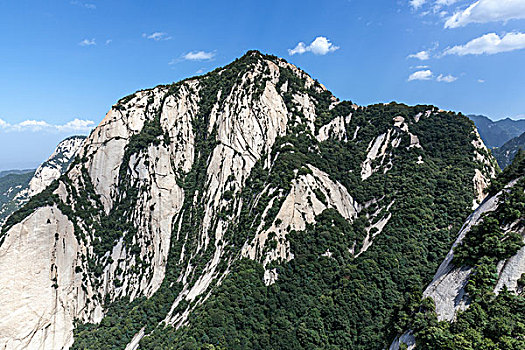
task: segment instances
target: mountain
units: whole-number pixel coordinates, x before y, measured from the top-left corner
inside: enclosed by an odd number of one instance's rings
[[[514,120],[507,118],[497,121],[493,121],[487,117],[482,115],[469,115],[469,118],[474,121],[474,122],[482,138],[488,148],[500,147],[505,143],[513,138],[517,137],[525,132],[525,119],[518,120]]]
[[[492,150],[494,155],[498,162],[498,163],[502,169],[511,164],[514,158],[520,149],[525,149],[525,133],[508,141],[502,146]]]
[[[22,169],[24,170],[18,169],[12,169],[14,170],[10,170],[0,171],[0,178],[13,174],[20,175],[29,173],[34,172],[34,169]]]
[[[15,199],[19,192],[27,188],[28,185],[36,170],[28,170],[24,172],[14,171],[6,171],[0,178],[0,227],[5,219],[12,213],[20,207]]]
[[[89,349],[244,349],[248,348],[287,349],[332,348],[383,349],[395,335],[391,328],[397,307],[425,285],[447,253],[462,222],[484,198],[485,189],[498,170],[495,161],[468,117],[424,105],[411,107],[395,103],[360,106],[335,98],[326,88],[298,68],[277,57],[251,51],[227,66],[202,76],[133,93],[117,102],[83,144],[67,172],[9,217],[0,234],[0,300],[9,300],[0,304],[0,348]]]
[[[26,171],[7,171],[5,176],[0,176],[0,228],[8,216],[9,216],[29,200],[33,196],[43,191],[54,180],[59,178],[61,174],[66,171],[84,140],[85,136],[72,136],[60,142],[53,153],[36,171],[32,170]]]
[[[423,293],[423,300],[412,304],[400,313],[401,329],[411,329],[395,340],[390,349],[399,349],[401,344],[405,344],[410,349],[462,349],[466,347],[474,349],[490,348],[495,349],[525,349],[524,327],[525,318],[525,245],[525,152],[521,151],[516,157],[515,161],[493,182],[490,189],[491,195],[473,213],[464,224],[452,248],[436,273],[432,281]]]

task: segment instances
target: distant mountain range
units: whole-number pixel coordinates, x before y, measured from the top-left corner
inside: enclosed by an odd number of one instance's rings
[[[486,116],[478,115],[469,115],[468,117],[474,122],[482,139],[487,147],[492,149],[494,155],[502,169],[509,165],[519,149],[525,149],[525,119],[515,120],[508,118],[496,121],[493,121]]]
[[[482,115],[469,115],[468,117],[474,122],[486,146],[490,148],[499,147],[503,146],[508,141],[520,135],[525,132],[525,119],[515,120],[508,118],[496,121],[493,121],[487,117]]]
[[[525,149],[525,132],[519,136],[512,139],[506,142],[503,146],[493,149],[493,153],[502,169],[506,167],[512,163],[512,161],[520,149]]]
[[[30,172],[34,172],[36,170],[34,169],[15,169],[11,170],[8,170],[0,171],[0,178],[2,178],[8,175],[13,175],[11,174],[18,175],[25,174]]]

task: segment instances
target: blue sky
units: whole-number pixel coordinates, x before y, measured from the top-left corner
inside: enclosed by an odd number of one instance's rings
[[[49,155],[58,141],[69,135],[88,132],[119,98],[137,90],[180,80],[226,64],[250,49],[256,49],[282,57],[304,69],[342,99],[349,99],[361,105],[393,101],[415,104],[433,104],[448,110],[489,115],[492,119],[525,117],[525,0],[402,0],[248,1],[184,1],[18,0],[0,2],[0,169],[34,167]]]

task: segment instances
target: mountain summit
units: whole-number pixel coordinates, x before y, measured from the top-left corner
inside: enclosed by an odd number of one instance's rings
[[[7,218],[11,214],[27,202],[33,196],[43,191],[54,180],[58,179],[67,169],[70,164],[74,159],[76,154],[84,140],[86,136],[71,136],[60,142],[51,156],[35,170],[24,171],[21,173],[14,173],[3,176],[0,175],[0,228]]]
[[[395,103],[363,107],[335,98],[325,87],[298,68],[277,57],[252,51],[228,65],[202,76],[133,93],[117,102],[84,142],[67,172],[7,219],[0,236],[0,347],[10,349],[85,349],[92,348],[137,349],[169,348],[182,349],[262,348],[271,349],[350,348],[357,349],[385,348],[395,335],[390,328],[397,305],[403,304],[412,292],[425,286],[449,249],[463,220],[483,199],[489,182],[498,167],[468,117],[423,105],[412,107]]]

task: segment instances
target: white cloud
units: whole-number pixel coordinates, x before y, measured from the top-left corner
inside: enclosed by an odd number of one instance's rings
[[[96,9],[96,5],[92,3],[87,3],[80,1],[72,1],[70,2],[72,5],[76,5],[87,9],[93,10]]]
[[[457,55],[462,56],[471,54],[475,55],[488,54],[488,55],[493,54],[512,51],[521,49],[525,49],[525,33],[513,32],[500,37],[495,33],[489,33],[474,39],[465,44],[452,47],[445,50],[444,55]]]
[[[96,45],[96,43],[95,39],[90,39],[92,40],[86,39],[82,40],[79,44],[81,46],[91,46]]]
[[[421,70],[413,73],[409,76],[408,81],[419,80],[430,80],[433,76],[433,74],[431,70]]]
[[[152,40],[156,41],[160,41],[169,40],[173,38],[167,34],[169,33],[161,32],[156,32],[149,34],[144,33],[143,32],[142,37]]]
[[[333,52],[339,49],[339,47],[332,44],[328,38],[322,36],[318,36],[308,47],[304,42],[299,42],[295,48],[288,50],[289,55],[302,54],[306,52],[311,52],[316,55],[325,55],[330,52]]]
[[[430,57],[430,55],[428,51],[420,51],[420,52],[413,54],[411,54],[407,57],[410,58],[415,58],[421,60],[428,60]]]
[[[465,26],[471,23],[481,23],[505,21],[513,19],[525,19],[525,0],[478,0],[465,9],[455,12],[445,23],[445,28],[455,28]]]
[[[426,69],[431,67],[427,65],[419,65],[414,67],[416,69],[422,70],[420,69]]]
[[[11,124],[1,119],[0,120],[0,130],[12,132],[21,131],[31,131],[35,132],[40,131],[44,131],[75,132],[84,133],[90,131],[95,125],[94,121],[88,120],[84,120],[76,118],[75,119],[64,124],[51,124],[45,121],[41,120],[26,120],[15,124]]]
[[[111,39],[107,39],[109,40],[106,40],[105,44],[107,45],[111,44],[112,40]]]
[[[92,129],[95,125],[93,121],[89,120],[84,120],[76,118],[75,119],[66,123],[62,125],[54,125],[55,128],[60,131],[72,131],[70,132],[77,131],[88,131]]]
[[[481,79],[478,79],[478,83],[485,83],[485,80]]]
[[[450,83],[456,81],[458,78],[449,74],[450,75],[446,75],[440,74],[437,78],[436,80],[439,82],[443,82]]]
[[[425,1],[427,0],[410,0],[409,2],[413,9],[417,10],[418,9],[427,2]]]
[[[30,120],[26,120],[16,125],[16,127],[18,127],[22,129],[26,129],[41,130],[41,129],[51,127],[51,125],[44,121]]]
[[[447,75],[439,74],[436,78],[433,73],[430,69],[425,69],[427,70],[420,70],[413,73],[408,77],[408,81],[421,80],[434,80],[438,82],[442,82],[451,83],[457,80],[458,78],[454,76],[449,74]],[[425,66],[420,66],[423,67],[427,67]]]
[[[182,56],[183,60],[199,61],[210,60],[214,58],[215,54],[215,52],[196,51],[192,51]]]
[[[438,8],[444,6],[449,6],[456,3],[461,0],[436,0],[435,5]]]

